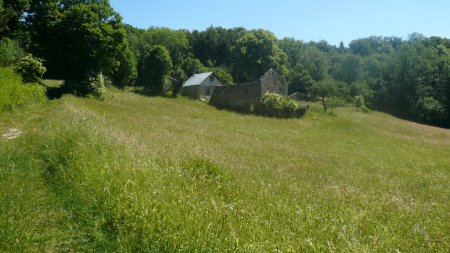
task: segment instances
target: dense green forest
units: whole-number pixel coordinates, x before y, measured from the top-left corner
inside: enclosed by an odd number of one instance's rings
[[[210,27],[204,31],[173,30],[168,28],[151,27],[147,29],[139,29],[123,23],[121,17],[110,5],[108,0],[0,0],[0,66],[13,65],[26,51],[42,59],[47,70],[45,78],[64,79],[71,90],[83,95],[92,91],[86,81],[102,73],[106,78],[107,83],[119,87],[135,85],[145,87],[149,94],[164,94],[168,92],[175,96],[184,80],[194,73],[213,70],[221,79],[229,84],[239,83],[257,79],[270,68],[276,69],[288,80],[290,93],[300,92],[314,99],[318,90],[326,90],[327,96],[337,98],[344,103],[363,98],[368,107],[420,122],[446,127],[450,127],[450,39],[436,37],[425,37],[420,34],[411,34],[406,40],[398,37],[370,37],[351,41],[347,47],[342,43],[338,46],[331,45],[325,41],[305,42],[290,38],[277,39],[271,31],[239,28],[227,29],[219,27]],[[170,82],[170,77],[179,81]]]

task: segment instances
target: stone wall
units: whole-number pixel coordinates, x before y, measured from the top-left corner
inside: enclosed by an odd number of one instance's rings
[[[261,77],[262,91],[262,97],[266,92],[271,92],[279,94],[284,96],[288,96],[288,86],[287,82],[274,70],[272,69],[267,72]]]
[[[257,103],[261,98],[262,91],[261,90],[261,81],[256,81],[254,82],[246,83],[237,85],[227,86],[220,86],[216,87],[210,100],[210,104],[211,104],[219,108],[227,108],[246,112],[251,111],[255,103]]]
[[[262,76],[260,80],[231,86],[219,86],[215,88],[210,100],[210,104],[220,108],[227,108],[247,112],[252,111],[254,107],[261,99],[265,93],[272,92],[286,96],[288,95],[288,86],[286,81],[282,79],[280,75],[275,71],[271,69]]]

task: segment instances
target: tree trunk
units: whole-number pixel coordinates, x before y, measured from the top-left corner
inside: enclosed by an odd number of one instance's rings
[[[327,106],[326,99],[324,96],[321,100],[322,104],[324,108],[324,112],[327,112],[327,108],[328,110]]]

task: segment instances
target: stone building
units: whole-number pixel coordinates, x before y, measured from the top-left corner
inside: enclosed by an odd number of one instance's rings
[[[224,85],[222,81],[212,72],[207,72],[209,73],[204,73],[196,74],[188,79],[183,85],[181,89],[181,94],[188,97],[196,99],[203,98],[209,99],[213,93],[216,87],[219,86]]]
[[[287,83],[276,70],[271,69],[263,75],[259,80],[241,84],[229,86],[220,86],[216,87],[211,97],[210,102],[213,105],[219,108],[227,108],[242,111],[252,111],[255,106],[267,92],[271,92],[286,96],[288,95],[288,87]]]

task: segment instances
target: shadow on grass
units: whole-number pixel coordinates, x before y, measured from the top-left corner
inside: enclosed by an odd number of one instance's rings
[[[208,103],[211,106],[215,108],[220,111],[225,111],[238,114],[241,115],[250,115],[267,118],[286,119],[295,119],[302,118],[305,114],[309,107],[305,108],[305,110],[300,113],[295,114],[289,113],[282,111],[269,110],[266,108],[262,108],[257,105],[251,105],[247,107],[235,107],[219,106]]]
[[[179,94],[175,94],[175,96],[172,92],[168,92],[164,94],[160,94],[160,93],[149,90],[143,87],[136,86],[132,86],[125,89],[126,90],[139,95],[149,97],[156,97],[173,98],[177,98]]]
[[[231,107],[221,106],[217,106],[209,103],[207,104],[215,108],[219,111],[224,111],[232,113],[235,113],[241,115],[255,115],[256,117],[256,114],[250,110],[245,110],[241,108]]]
[[[64,94],[68,94],[69,93],[67,89],[63,86],[59,87],[47,87],[46,94],[49,100],[60,99]]]
[[[442,128],[446,129],[450,129],[450,114],[448,119],[444,118],[431,117],[427,118],[419,118],[419,116],[412,113],[404,112],[400,109],[396,108],[384,107],[374,107],[374,111],[375,110],[386,113],[390,115],[399,119],[416,123],[430,126]]]
[[[67,89],[65,80],[49,79],[45,79],[40,82],[46,87],[46,95],[49,100],[59,99],[65,94],[69,93],[69,90]]]

